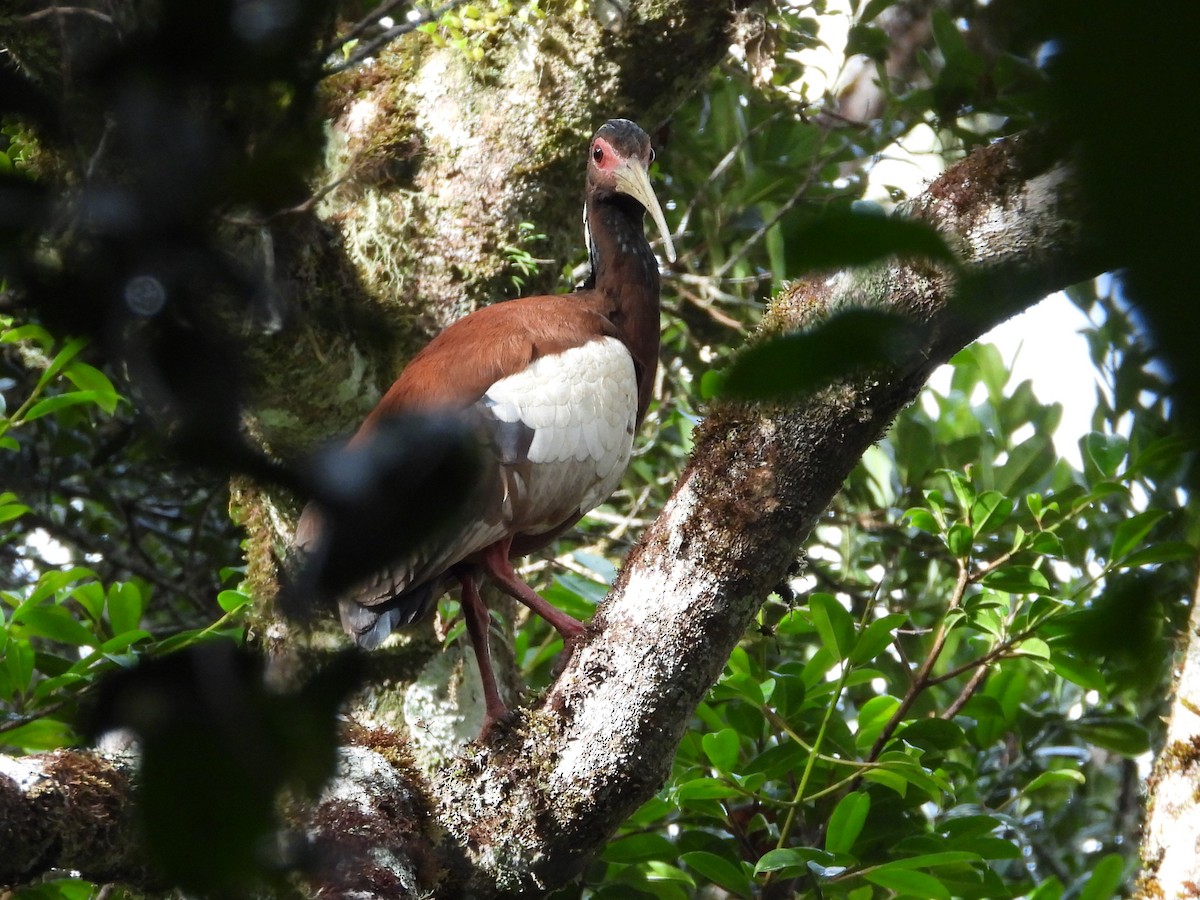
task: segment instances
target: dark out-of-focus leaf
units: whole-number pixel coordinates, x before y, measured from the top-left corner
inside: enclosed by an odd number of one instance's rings
[[[890,42],[889,38],[885,31],[877,27],[860,23],[851,27],[847,39],[845,51],[847,56],[860,54],[879,61],[886,60]]]
[[[839,313],[809,331],[770,339],[751,348],[739,356],[725,377],[722,392],[725,396],[742,399],[767,400],[794,398],[865,369],[897,362],[921,343],[921,328],[904,317],[876,310],[856,309]]]
[[[1170,16],[1133,17],[1121,3],[1092,3],[1084,16],[1066,4],[1029,2],[1026,6],[1044,19],[1040,26],[1055,37],[1054,53],[1047,62],[1053,118],[1078,167],[1079,183],[1094,211],[1088,220],[1092,238],[1102,240],[1126,268],[1122,278],[1125,297],[1138,306],[1177,387],[1176,397],[1185,422],[1193,429],[1200,423],[1200,359],[1195,352],[1196,335],[1200,332],[1200,308],[1180,301],[1180,286],[1195,282],[1198,276],[1196,245],[1200,231],[1191,212],[1200,204],[1200,188],[1194,179],[1184,179],[1172,189],[1169,203],[1132,173],[1152,171],[1161,143],[1147,140],[1143,129],[1112,130],[1110,119],[1114,109],[1136,109],[1140,122],[1167,124],[1161,138],[1173,147],[1194,148],[1200,144],[1200,125],[1194,117],[1178,117],[1178,86],[1191,78],[1195,35],[1200,29],[1200,4],[1172,4]]]
[[[1150,746],[1150,735],[1144,726],[1135,721],[1088,717],[1073,722],[1071,726],[1084,740],[1114,752],[1133,757],[1146,752]]]
[[[462,519],[467,501],[475,495],[480,482],[482,451],[477,433],[460,417],[441,415],[411,415],[381,419],[361,440],[317,454],[307,476],[316,500],[303,516],[297,529],[297,544],[305,548],[306,557],[296,585],[286,592],[285,604],[292,613],[302,615],[308,603],[300,598],[333,596],[402,555],[418,543],[435,539]]]
[[[1170,658],[1169,639],[1164,632],[1166,611],[1163,598],[1155,591],[1153,578],[1145,571],[1127,570],[1109,577],[1107,589],[1093,600],[1088,607],[1063,616],[1058,626],[1061,631],[1061,642],[1073,654],[1089,662],[1105,662],[1110,669],[1117,666],[1124,670],[1124,678],[1135,683],[1152,684]]]
[[[955,256],[937,231],[925,223],[899,217],[837,210],[806,221],[788,235],[787,275],[794,278],[812,271],[864,265],[892,257],[923,258],[951,265],[956,263]]]
[[[294,693],[276,693],[263,685],[261,657],[226,641],[213,641],[143,663],[104,682],[91,717],[92,734],[125,727],[139,735],[142,748],[139,806],[147,852],[171,881],[202,891],[242,890],[255,879],[266,877],[281,862],[265,855],[266,839],[275,828],[277,792],[289,784],[312,794],[333,771],[337,744],[336,710],[358,679],[360,657],[352,652],[338,657]]]

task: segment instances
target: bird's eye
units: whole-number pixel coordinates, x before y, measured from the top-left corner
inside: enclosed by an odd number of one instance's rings
[[[649,154],[649,162],[652,163],[654,162],[656,157],[655,152],[653,148],[651,148]]]
[[[604,153],[602,149],[599,145],[595,145],[593,149],[592,156],[593,156],[593,160],[597,163],[601,162],[604,156]]]

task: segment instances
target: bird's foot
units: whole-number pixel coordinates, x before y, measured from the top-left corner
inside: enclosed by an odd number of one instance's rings
[[[563,648],[560,654],[559,665],[560,669],[570,660],[578,647],[582,645],[587,632],[586,628],[583,624],[576,622],[573,628],[564,629],[560,627],[559,632],[563,641]]]
[[[492,743],[512,733],[520,718],[517,710],[511,709],[501,704],[494,708],[490,706],[485,713],[483,724],[477,739],[478,743],[485,744]]]

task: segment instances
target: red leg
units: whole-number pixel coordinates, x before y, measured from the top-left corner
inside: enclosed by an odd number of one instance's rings
[[[586,630],[583,624],[555,607],[535,592],[515,574],[509,559],[511,538],[492,545],[483,551],[483,565],[500,589],[549,622],[563,638],[565,655],[569,656]]]
[[[486,710],[486,718],[483,730],[484,734],[499,720],[505,717],[509,711],[500,697],[490,655],[489,640],[490,614],[479,593],[475,578],[472,574],[464,574],[459,576],[462,587],[462,605],[467,627],[475,653],[484,691]]]

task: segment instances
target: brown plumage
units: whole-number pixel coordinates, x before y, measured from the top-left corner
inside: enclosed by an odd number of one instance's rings
[[[659,266],[644,236],[643,215],[649,210],[662,232],[669,257],[675,258],[662,214],[646,174],[653,155],[648,136],[632,122],[614,119],[598,130],[589,148],[585,196],[585,222],[592,275],[581,289],[569,294],[530,297],[486,307],[449,326],[412,359],[352,439],[351,446],[378,432],[381,420],[413,413],[451,414],[469,425],[483,449],[483,474],[459,527],[418,542],[388,568],[365,580],[339,601],[344,627],[363,647],[375,647],[394,629],[418,621],[456,581],[463,587],[463,608],[483,679],[489,722],[505,713],[492,673],[487,643],[488,611],[478,595],[478,577],[486,573],[501,589],[549,621],[561,633],[568,654],[583,633],[583,625],[547,603],[514,575],[510,560],[546,546],[613,491],[628,461],[634,432],[645,415],[655,375],[659,342]],[[321,513],[310,503],[297,526],[297,545],[312,552],[322,539]]]

